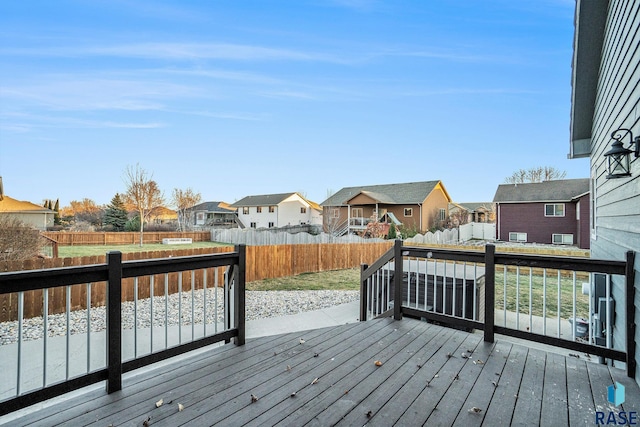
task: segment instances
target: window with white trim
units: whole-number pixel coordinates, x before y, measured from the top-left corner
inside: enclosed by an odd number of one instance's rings
[[[263,207],[260,206],[256,207],[256,211],[257,213],[261,213],[262,212],[262,208]]]
[[[412,217],[413,211],[413,209],[411,208],[404,208],[404,217]]]
[[[554,234],[556,233],[552,234],[552,242],[553,244],[557,244],[572,245],[574,242],[574,238],[573,234]]]
[[[545,204],[545,216],[548,217],[564,217],[565,215],[565,204]]]
[[[332,209],[331,210],[331,218],[339,218],[340,216],[340,209],[338,208],[334,208]]]
[[[446,210],[444,209],[440,209],[439,212],[439,217],[440,221],[445,221],[446,219]]]
[[[359,218],[363,217],[363,208],[352,208],[352,218]]]
[[[509,241],[512,242],[523,242],[521,243],[527,242],[527,233],[519,232],[509,232]]]
[[[257,228],[257,223],[255,222],[251,222],[250,224],[250,228]]]
[[[244,215],[248,215],[249,213],[249,207],[243,207],[243,213]]]
[[[269,228],[273,228],[274,226],[274,222],[269,222],[268,225]]]
[[[269,206],[269,213],[273,213],[275,212],[275,208],[277,207],[274,206]]]
[[[302,214],[306,214],[306,207],[301,207],[300,209],[300,213]]]

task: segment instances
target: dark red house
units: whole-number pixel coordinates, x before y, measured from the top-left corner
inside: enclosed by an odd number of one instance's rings
[[[537,183],[509,184],[500,185],[497,190],[493,201],[496,205],[496,227],[498,240],[515,242],[548,244],[573,245],[583,249],[589,249],[590,245],[590,198],[589,179],[580,179],[558,180]]]

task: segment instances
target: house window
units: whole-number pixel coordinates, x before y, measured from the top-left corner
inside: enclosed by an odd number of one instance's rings
[[[362,218],[363,216],[363,208],[352,208],[352,217],[355,218]]]
[[[243,207],[243,213],[244,215],[248,215],[249,213],[249,207]]]
[[[407,217],[412,217],[413,208],[405,208],[404,211],[404,216]]]
[[[300,213],[302,214],[306,214],[306,207],[301,207],[300,209]]]
[[[572,245],[574,241],[574,237],[573,234],[552,234],[552,242],[553,244],[557,244]]]
[[[251,222],[250,224],[250,228],[255,228],[253,229],[257,228],[257,223],[255,222]]]
[[[204,213],[200,212],[198,213],[197,214],[197,219],[199,220],[203,220],[204,218]]]
[[[446,219],[446,210],[444,209],[440,209],[439,212],[439,217],[440,221],[445,221]]]
[[[269,206],[269,213],[273,213],[275,212],[275,208],[277,207],[274,206]]]
[[[340,216],[340,210],[339,208],[335,208],[331,210],[331,218],[339,218]]]
[[[257,208],[256,206],[256,211],[257,213],[261,213],[262,211],[262,207],[258,206]]]
[[[509,235],[509,241],[512,242],[527,242],[527,233],[517,232],[510,232]]]
[[[565,205],[563,204],[545,204],[545,216],[550,217],[564,217],[565,215]]]
[[[274,222],[269,222],[268,225],[269,228],[273,228],[274,226]]]

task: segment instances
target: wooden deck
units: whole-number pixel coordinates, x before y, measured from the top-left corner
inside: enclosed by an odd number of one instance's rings
[[[518,345],[499,339],[493,344],[484,343],[481,335],[442,327],[411,319],[382,319],[336,327],[248,340],[245,346],[226,345],[175,360],[124,379],[122,391],[107,396],[102,389],[90,391],[11,421],[12,425],[178,426],[222,425],[229,426],[311,425],[378,426],[458,425],[462,426],[545,425],[594,425],[596,411],[640,411],[640,389],[621,370]],[[626,403],[616,409],[607,402],[607,389],[616,380],[626,386]],[[164,404],[155,407],[160,398]]]

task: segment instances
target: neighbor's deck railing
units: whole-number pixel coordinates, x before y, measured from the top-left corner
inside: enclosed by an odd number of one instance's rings
[[[635,363],[634,252],[628,252],[626,261],[597,260],[585,258],[495,253],[495,245],[487,245],[485,251],[465,251],[403,246],[400,240],[371,266],[362,265],[360,320],[393,315],[396,320],[405,315],[465,328],[484,330],[485,341],[492,342],[496,333],[564,348],[626,363],[628,376],[635,376]],[[624,301],[618,301],[618,311],[625,314],[624,319],[617,320],[616,327],[625,330],[625,351],[611,348],[615,309],[612,303],[614,293],[612,276],[619,276],[624,286],[614,294],[624,296]]]
[[[246,248],[239,244],[234,251],[217,254],[122,262],[121,252],[108,252],[106,264],[4,273],[0,273],[0,294],[15,293],[18,299],[17,337],[13,343],[0,343],[0,364],[4,377],[0,390],[0,415],[105,380],[109,393],[121,390],[123,373],[214,343],[233,340],[239,346],[245,342],[245,294]],[[38,319],[41,338],[26,340],[25,335],[33,332],[33,319],[25,319],[23,315],[24,292],[43,290],[43,316]],[[66,311],[60,315],[48,315],[50,291],[61,286],[66,296]],[[86,296],[86,313],[79,322],[71,308],[71,294],[79,285]],[[135,297],[127,309],[133,319],[123,317],[122,284],[124,278],[133,278]],[[107,307],[96,307],[91,300],[91,289],[105,282],[107,287]],[[177,301],[169,293],[169,274],[179,274]],[[64,335],[51,338],[51,325],[56,318],[64,324]],[[139,326],[144,308],[148,322],[145,327]],[[189,292],[183,292],[183,276],[189,284]],[[139,300],[138,295],[143,289],[149,298]],[[133,320],[132,329],[125,329],[123,325]],[[172,321],[168,318],[172,310],[177,318]],[[84,333],[73,332],[78,328],[85,328]],[[98,331],[103,321],[104,330]],[[200,314],[196,316],[196,303]]]

